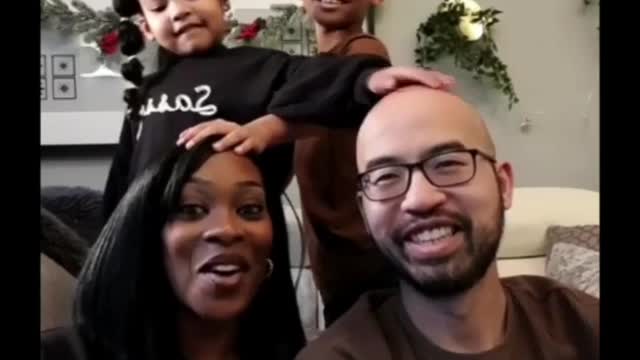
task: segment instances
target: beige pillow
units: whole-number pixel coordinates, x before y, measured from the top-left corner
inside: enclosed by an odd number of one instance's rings
[[[560,282],[565,285],[585,292],[598,298],[600,289],[599,278],[599,246],[600,242],[599,225],[583,225],[581,226],[551,226],[546,233],[546,239],[548,246],[546,269],[547,276]]]
[[[40,331],[60,327],[67,326],[72,323],[72,307],[74,292],[78,281],[63,268],[47,256],[41,253],[40,256],[40,309],[41,313],[40,322]]]

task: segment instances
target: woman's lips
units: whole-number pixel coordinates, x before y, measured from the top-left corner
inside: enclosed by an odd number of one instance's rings
[[[211,257],[198,267],[198,274],[204,279],[217,287],[234,287],[239,285],[244,277],[250,269],[250,264],[246,257],[239,254],[227,253],[223,253]]]
[[[223,253],[211,257],[198,267],[198,273],[213,273],[221,276],[230,275],[241,272],[245,272],[250,268],[249,262],[245,257],[239,254],[229,253]]]

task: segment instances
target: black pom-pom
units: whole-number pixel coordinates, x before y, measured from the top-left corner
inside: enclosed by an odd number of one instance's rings
[[[112,0],[112,4],[114,9],[120,16],[125,17],[130,17],[141,12],[141,9],[139,4],[139,0]]]
[[[123,95],[123,99],[128,106],[132,107],[136,104],[138,100],[138,96],[139,92],[137,88],[127,88],[129,89],[125,89]]]
[[[142,64],[137,58],[132,58],[132,59],[122,64],[121,69],[122,74],[124,78],[139,87],[142,83],[144,66]]]
[[[120,50],[124,55],[131,56],[136,54],[143,50],[144,46],[144,40],[143,35],[137,25],[127,20],[125,20],[120,22],[118,29],[118,33],[121,45]]]

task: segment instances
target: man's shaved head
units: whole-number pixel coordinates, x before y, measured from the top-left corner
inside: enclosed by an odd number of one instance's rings
[[[385,97],[370,111],[359,131],[357,141],[357,162],[360,179],[359,203],[366,225],[379,248],[395,267],[406,284],[429,297],[443,297],[456,295],[467,290],[488,274],[497,277],[497,270],[488,272],[494,262],[503,228],[504,212],[511,204],[512,176],[510,164],[496,162],[496,150],[482,117],[473,107],[455,95],[443,91],[413,86],[397,91]]]
[[[457,96],[448,92],[420,86],[411,86],[396,91],[383,98],[369,113],[360,128],[357,140],[357,150],[358,168],[360,172],[364,171],[365,163],[364,159],[374,156],[371,151],[381,150],[379,144],[396,135],[403,137],[403,141],[411,143],[424,142],[427,135],[431,142],[432,137],[450,135],[450,139],[456,139],[469,148],[477,148],[495,157],[496,149],[481,114],[470,105]],[[415,138],[407,138],[408,135]]]

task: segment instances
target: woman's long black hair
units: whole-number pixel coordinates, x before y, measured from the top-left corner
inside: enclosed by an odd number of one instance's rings
[[[172,209],[176,206],[185,182],[214,152],[211,145],[215,138],[211,138],[188,151],[178,147],[161,163],[142,174],[132,185],[105,226],[98,240],[92,249],[80,274],[74,310],[74,322],[90,359],[151,360],[160,359],[182,359],[176,321],[179,303],[169,283],[163,260],[162,230]],[[280,196],[283,185],[270,181],[263,163],[258,159],[253,159],[263,175],[268,207],[273,224],[273,244],[271,256],[275,267],[272,276],[264,283],[241,322],[238,342],[241,359],[273,359],[291,360],[306,342],[299,315],[290,273],[287,232]]]

